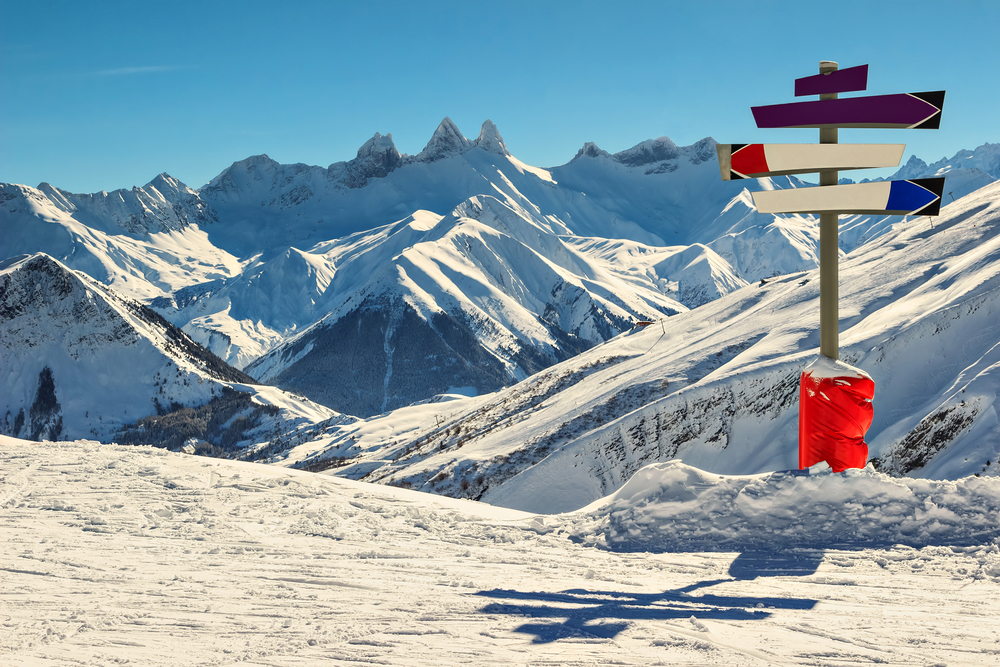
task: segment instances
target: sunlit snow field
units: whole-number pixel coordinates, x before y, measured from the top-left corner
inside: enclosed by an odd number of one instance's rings
[[[572,514],[536,515],[433,495],[269,466],[85,442],[35,444],[0,436],[0,604],[0,661],[5,665],[133,664],[148,665],[474,664],[771,665],[993,665],[1000,657],[1000,479],[971,477],[952,482],[888,478],[869,469],[840,475],[820,471],[721,478],[673,461],[646,467],[615,495]]]

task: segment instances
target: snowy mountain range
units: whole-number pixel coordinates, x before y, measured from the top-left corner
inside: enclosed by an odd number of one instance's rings
[[[12,285],[38,264],[74,283],[74,297],[98,295],[122,312],[136,313],[132,300],[168,321],[154,331],[133,314],[121,328],[157,351],[135,368],[190,364],[194,373],[198,361],[163,361],[160,340],[176,329],[252,377],[307,396],[327,409],[285,395],[270,402],[321,428],[278,439],[286,446],[320,438],[289,460],[351,459],[359,448],[337,441],[351,416],[367,417],[443,395],[478,395],[489,404],[491,393],[529,378],[512,391],[533,410],[561,387],[600,374],[620,361],[604,361],[606,346],[639,321],[665,320],[660,334],[684,347],[692,361],[681,364],[684,378],[702,378],[753,345],[733,327],[721,328],[711,351],[685,344],[687,327],[719,327],[774,288],[755,285],[816,268],[817,221],[811,217],[758,215],[746,188],[803,187],[797,178],[721,182],[712,138],[682,148],[663,137],[612,155],[589,143],[566,165],[543,170],[517,161],[490,120],[470,141],[446,117],[420,154],[401,155],[388,135],[375,134],[352,160],[324,167],[279,164],[263,155],[236,162],[197,191],[162,173],[143,188],[79,196],[49,186],[0,185],[0,257],[36,256],[7,262],[4,275]],[[609,407],[600,402],[568,413],[542,437],[546,444],[514,466],[502,466],[460,495],[477,496],[545,456],[551,447],[585,431],[586,419],[617,419],[622,406],[666,400],[677,390],[668,375],[652,381],[639,380]],[[140,389],[119,400],[116,394],[94,395],[96,423],[83,403],[64,413],[62,434],[107,438],[134,418],[151,416],[165,379],[149,372],[137,376]],[[925,168],[950,177],[946,190],[954,198],[1000,178],[997,145],[988,144]],[[44,379],[23,348],[5,351],[18,365],[7,434],[52,434],[42,421],[13,429],[19,409],[27,424]],[[842,221],[842,251],[856,253],[868,247],[884,248],[900,218],[852,217]],[[248,381],[201,376],[202,391],[176,391],[160,403],[193,409],[235,383],[261,395],[270,391]],[[32,337],[73,324],[70,304],[37,324]],[[383,480],[419,484],[446,471],[422,471],[371,473]],[[83,390],[51,366],[57,398]],[[901,171],[907,177],[925,175],[913,159]],[[787,314],[778,310],[767,329],[781,330]],[[511,422],[511,414],[486,410],[495,424]],[[424,404],[449,407],[450,416],[464,401]],[[625,338],[653,335],[660,324]],[[102,371],[79,366],[77,378]],[[452,475],[458,486],[469,475]]]
[[[675,459],[718,474],[735,475],[796,468],[798,377],[818,352],[818,271],[796,272],[738,290],[705,305],[617,337],[498,393],[440,404],[415,406],[339,428],[270,461],[356,478],[472,499],[528,511],[570,511],[616,491],[644,465]],[[973,475],[996,476],[1000,442],[997,397],[1000,393],[1000,184],[993,184],[945,207],[940,218],[905,221],[845,257],[840,267],[841,359],[870,373],[876,382],[875,419],[867,437],[874,466],[892,474],[951,480]]]

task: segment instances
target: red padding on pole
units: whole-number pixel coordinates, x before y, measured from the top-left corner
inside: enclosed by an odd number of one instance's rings
[[[800,381],[799,426],[799,468],[803,469],[825,460],[836,473],[849,468],[864,468],[867,462],[868,448],[863,438],[873,419],[874,381],[866,372],[821,356],[803,371]]]

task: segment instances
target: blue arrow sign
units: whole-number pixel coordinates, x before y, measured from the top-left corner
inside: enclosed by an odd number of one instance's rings
[[[945,178],[931,178],[894,181],[762,191],[751,193],[756,207],[760,213],[811,214],[835,213],[842,214],[939,215]]]

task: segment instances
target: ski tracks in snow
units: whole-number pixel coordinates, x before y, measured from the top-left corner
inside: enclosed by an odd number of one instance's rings
[[[448,665],[524,664],[719,665],[817,664],[994,665],[1000,653],[996,616],[1000,606],[1000,556],[995,545],[948,548],[794,552],[776,568],[769,556],[725,553],[616,553],[575,544],[567,538],[572,515],[538,517],[463,501],[266,466],[172,454],[161,450],[74,443],[13,444],[0,440],[0,520],[4,538],[0,544],[0,661],[5,665],[117,664],[168,665],[302,665],[334,660],[339,664]]]

